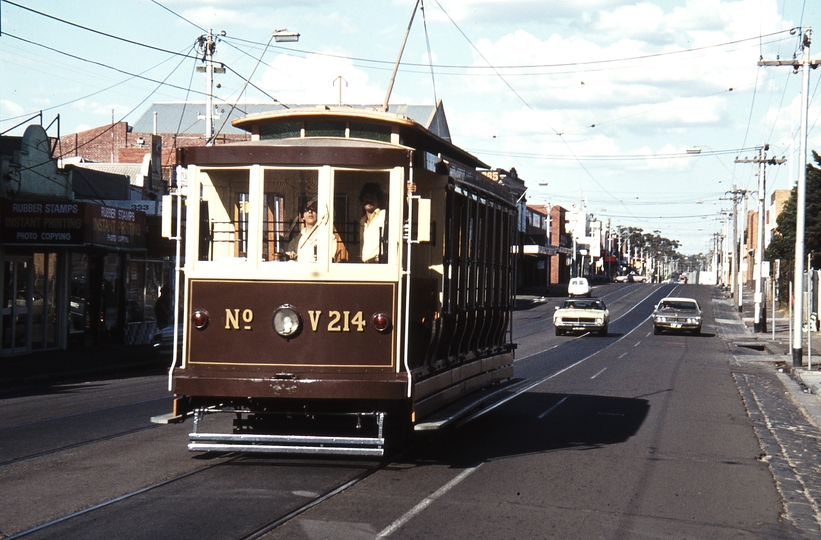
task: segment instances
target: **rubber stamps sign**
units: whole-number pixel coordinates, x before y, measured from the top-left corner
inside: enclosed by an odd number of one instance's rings
[[[3,200],[0,206],[2,218],[0,222],[0,240],[5,245],[93,245],[126,249],[145,249],[145,212],[99,205],[85,202],[61,202],[17,201]]]

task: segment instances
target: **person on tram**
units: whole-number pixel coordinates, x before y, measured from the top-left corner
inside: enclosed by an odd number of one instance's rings
[[[360,234],[361,260],[365,263],[386,263],[387,259],[384,250],[383,240],[386,236],[386,210],[384,209],[385,197],[379,185],[373,182],[368,182],[361,188],[359,199],[366,214],[360,220]]]
[[[318,241],[320,233],[320,225],[318,224],[317,205],[316,199],[311,199],[304,207],[301,218],[303,225],[299,235],[291,241],[287,253],[291,260],[302,262],[317,262]],[[334,253],[333,262],[345,262],[348,258],[348,254],[339,234],[335,230],[330,249]]]

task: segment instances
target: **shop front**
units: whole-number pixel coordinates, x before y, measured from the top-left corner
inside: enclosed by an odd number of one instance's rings
[[[85,202],[57,202],[2,200],[0,204],[0,238],[2,329],[0,340],[0,355],[16,355],[41,350],[94,345],[107,342],[128,343],[129,329],[136,322],[144,327],[151,316],[145,314],[156,298],[152,283],[163,280],[163,263],[151,264],[146,258],[146,228],[144,212]]]

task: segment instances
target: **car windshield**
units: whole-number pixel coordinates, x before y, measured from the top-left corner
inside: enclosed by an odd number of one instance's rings
[[[661,309],[684,310],[695,310],[698,308],[694,302],[680,301],[663,301],[660,307]]]
[[[592,309],[601,310],[605,309],[603,301],[597,300],[565,300],[560,308],[571,309]]]

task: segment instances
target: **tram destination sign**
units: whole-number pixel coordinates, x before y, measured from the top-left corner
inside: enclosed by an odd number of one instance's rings
[[[71,245],[75,246],[90,245],[123,249],[145,249],[145,212],[85,202],[64,202],[18,201],[2,200],[0,204],[0,240],[5,245]]]

